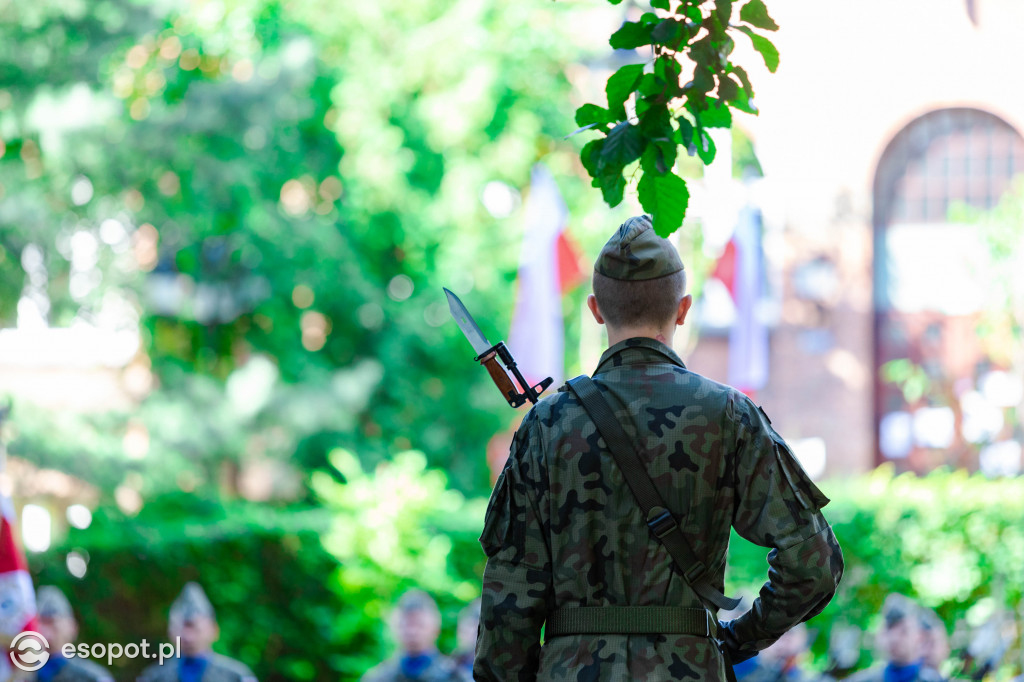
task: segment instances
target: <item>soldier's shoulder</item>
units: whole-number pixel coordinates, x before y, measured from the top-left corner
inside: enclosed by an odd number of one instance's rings
[[[676,373],[686,381],[692,382],[699,385],[707,391],[727,395],[738,393],[742,394],[735,388],[727,384],[717,381],[691,369],[680,367],[675,368]]]
[[[578,407],[579,403],[568,387],[567,383],[554,392],[542,396],[533,407],[527,417],[528,419],[532,415],[533,418],[543,421],[549,421],[553,416],[557,417],[563,414],[564,410],[569,407]]]
[[[70,658],[62,674],[58,679],[76,682],[112,682],[113,678],[109,671],[100,665],[92,661],[80,658]]]
[[[210,677],[218,682],[255,682],[255,676],[249,667],[241,662],[226,656],[219,654],[213,654],[210,659],[209,664],[208,671],[204,678]]]

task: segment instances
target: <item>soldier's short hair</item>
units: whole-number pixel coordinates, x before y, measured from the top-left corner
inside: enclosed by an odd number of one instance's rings
[[[674,319],[686,289],[686,274],[684,269],[674,273],[654,279],[629,281],[610,278],[595,271],[593,275],[593,291],[599,309],[607,324],[617,328],[650,326],[659,327]]]
[[[395,609],[396,614],[405,614],[413,612],[425,612],[440,619],[440,611],[436,602],[427,592],[417,589],[413,589],[404,593],[397,603]]]

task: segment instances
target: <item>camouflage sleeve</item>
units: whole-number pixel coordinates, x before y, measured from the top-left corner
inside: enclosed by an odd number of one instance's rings
[[[536,679],[540,651],[540,637],[553,591],[550,551],[547,539],[548,523],[546,519],[547,477],[541,469],[541,453],[543,445],[539,438],[536,418],[531,411],[517,432],[508,461],[494,488],[486,514],[484,530],[480,540],[487,557],[483,580],[480,623],[473,672],[476,681],[516,680],[524,682]]]
[[[834,596],[844,568],[842,553],[831,528],[820,511],[829,501],[811,481],[784,441],[773,429],[766,415],[747,398],[740,396],[734,402],[736,495],[732,525],[743,538],[770,549],[768,579],[749,611],[723,627],[722,639],[735,662],[747,659],[776,640],[790,628],[820,613]]]

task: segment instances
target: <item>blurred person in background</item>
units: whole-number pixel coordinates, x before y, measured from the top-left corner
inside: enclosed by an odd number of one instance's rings
[[[920,607],[906,596],[891,593],[884,602],[882,611],[883,621],[882,629],[878,634],[878,646],[886,662],[850,677],[851,682],[941,682],[942,678],[935,670],[925,665],[924,657],[926,642]]]
[[[465,680],[469,681],[473,679],[472,671],[479,624],[481,606],[478,598],[462,609],[459,614],[456,633],[457,641],[456,649],[452,657]]]
[[[437,604],[431,596],[422,590],[409,590],[399,599],[391,618],[392,633],[400,649],[396,655],[367,672],[362,678],[362,682],[460,682],[464,680],[453,660],[441,654],[436,647],[441,627],[441,616]]]
[[[77,656],[65,657],[61,650],[67,645],[74,644],[78,635],[78,626],[70,602],[60,590],[53,586],[41,586],[37,591],[36,600],[38,612],[37,619],[37,631],[49,644],[49,657],[44,665],[32,675],[17,678],[23,680],[35,680],[39,682],[112,682],[112,677],[106,669],[90,660]]]
[[[808,650],[808,632],[805,624],[801,623],[787,632],[774,643],[750,661],[756,661],[755,665],[746,670],[741,669],[742,664],[735,666],[737,680],[744,682],[809,682],[814,677],[801,669],[800,665]]]
[[[188,582],[170,608],[168,631],[172,644],[180,639],[180,658],[172,658],[145,668],[138,682],[256,682],[255,676],[245,664],[225,656],[213,652],[212,645],[219,637],[219,629],[213,607],[200,585],[194,582]]]
[[[948,635],[945,625],[934,610],[921,608],[921,620],[924,641],[923,658],[924,667],[928,668],[935,672],[939,679],[947,679],[940,673],[949,656],[950,650]]]

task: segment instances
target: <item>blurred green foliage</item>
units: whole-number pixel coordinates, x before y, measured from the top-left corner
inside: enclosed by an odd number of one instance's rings
[[[951,634],[956,623],[977,629],[986,617],[1000,609],[1011,609],[1020,623],[1024,601],[1024,542],[1024,481],[1018,478],[992,480],[962,471],[937,470],[922,478],[909,474],[894,476],[892,467],[881,467],[869,475],[850,480],[825,482],[821,489],[834,500],[824,510],[842,547],[847,568],[835,600],[809,626],[818,632],[812,649],[822,663],[829,647],[829,632],[837,625],[853,625],[869,633],[862,639],[861,664],[866,666],[874,657],[872,636],[881,621],[879,611],[887,593],[899,592],[938,612]],[[731,548],[727,582],[736,590],[755,595],[763,583],[767,567],[763,550],[735,536]],[[1004,662],[1019,667],[1022,650],[1019,634]],[[953,638],[954,650],[967,642]]]
[[[215,649],[248,663],[261,680],[353,680],[392,652],[387,620],[391,605],[404,590],[416,586],[430,591],[440,603],[446,627],[441,646],[446,651],[454,646],[454,627],[459,609],[479,595],[484,556],[477,540],[482,525],[485,499],[468,500],[450,487],[444,472],[427,468],[423,454],[406,451],[366,474],[350,452],[335,449],[330,472],[319,472],[312,481],[321,506],[285,509],[239,502],[227,503],[195,495],[167,494],[131,518],[107,508],[97,513],[87,530],[72,530],[60,548],[30,558],[35,584],[57,584],[70,596],[80,621],[82,642],[165,641],[168,607],[188,579],[202,583],[217,611],[222,636]],[[133,679],[145,661],[122,659],[114,672],[117,679]],[[87,559],[87,572],[79,580],[65,566],[69,554]]]
[[[138,413],[119,417],[57,418],[18,406],[10,452],[76,474],[109,492],[133,473],[144,500],[173,489],[217,489],[227,496],[239,495],[238,473],[253,461],[275,460],[298,472],[325,467],[327,451],[346,446],[369,465],[413,446],[446,467],[460,489],[487,489],[484,443],[514,419],[472,359],[471,349],[448,318],[441,285],[461,293],[494,339],[507,336],[522,227],[514,210],[534,163],[543,157],[557,176],[581,226],[601,203],[588,189],[572,142],[553,144],[572,129],[568,72],[604,40],[575,30],[594,11],[565,3],[480,1],[386,0],[339,11],[335,3],[244,0],[151,3],[136,0],[0,2],[0,325],[13,325],[19,298],[36,302],[48,324],[143,329],[142,344],[155,386]],[[150,434],[149,455],[126,461],[119,436],[135,424]],[[492,216],[480,198],[488,183],[502,183],[511,208]],[[616,220],[593,222],[598,235]],[[579,311],[578,294],[566,307]]]
[[[477,596],[484,558],[476,539],[482,526],[485,499],[465,497],[451,488],[443,471],[428,468],[422,453],[405,452],[367,473],[350,452],[336,449],[330,456],[331,468],[315,475],[313,485],[322,508],[283,510],[261,505],[225,503],[183,495],[163,497],[133,519],[105,510],[86,531],[73,531],[60,549],[32,558],[36,584],[58,584],[74,596],[82,626],[82,641],[125,641],[125,637],[161,639],[168,606],[185,580],[197,579],[205,585],[217,610],[223,634],[221,648],[250,664],[262,680],[354,678],[393,651],[387,627],[388,609],[406,588],[421,586],[437,597],[444,616],[443,651],[453,648],[456,614],[461,606]],[[1024,599],[1024,526],[1024,483],[1019,479],[991,480],[961,472],[938,471],[920,478],[882,468],[867,476],[822,487],[834,499],[825,511],[845,552],[846,572],[834,602],[810,624],[817,667],[825,667],[831,630],[839,625],[861,628],[861,666],[874,660],[872,644],[882,602],[889,592],[901,592],[936,610],[950,631],[959,624],[952,642],[955,656],[990,614],[1006,608],[1019,615]],[[765,550],[736,537],[731,546],[727,576],[729,593],[755,594],[766,578]],[[88,555],[88,571],[82,580],[70,576],[63,564],[69,550]],[[1018,639],[1003,660],[1005,671],[1017,665],[1022,651]]]
[[[331,590],[327,579],[337,568],[337,561],[323,549],[319,536],[329,527],[330,517],[323,509],[274,509],[265,505],[229,504],[179,494],[163,496],[132,519],[108,508],[97,512],[88,530],[73,530],[62,547],[29,558],[35,585],[56,584],[69,596],[80,624],[80,642],[166,642],[168,609],[187,581],[196,580],[204,586],[218,614],[220,640],[214,649],[249,663],[261,680],[312,680],[336,678],[341,649],[337,617],[352,607],[337,593]],[[120,680],[134,679],[147,662],[142,659],[120,658],[111,672]],[[74,578],[65,566],[68,554],[86,559],[88,569],[83,579]]]

